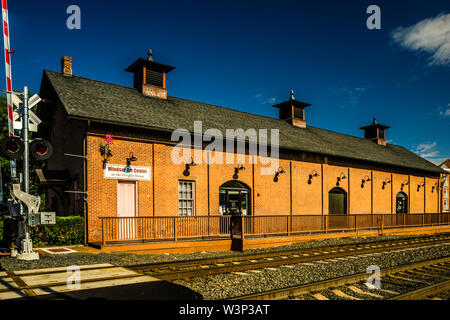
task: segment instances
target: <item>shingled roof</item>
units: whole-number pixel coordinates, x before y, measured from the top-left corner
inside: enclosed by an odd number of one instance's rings
[[[267,129],[270,137],[270,129],[279,129],[279,144],[281,148],[347,158],[442,174],[442,169],[403,147],[390,144],[382,146],[366,139],[343,134],[309,126],[305,128],[295,127],[282,120],[253,114],[199,102],[168,96],[167,100],[144,96],[136,89],[75,76],[63,76],[62,73],[44,70],[43,81],[49,80],[70,118],[92,120],[121,125],[169,131],[181,128],[194,132],[194,121],[203,121],[203,130],[210,128],[216,128],[225,133],[227,128],[257,129]]]

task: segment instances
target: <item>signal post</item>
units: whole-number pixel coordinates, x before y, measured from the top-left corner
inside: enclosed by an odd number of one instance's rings
[[[39,212],[40,203],[41,201],[40,197],[29,194],[29,172],[30,150],[33,157],[37,160],[46,160],[51,156],[53,149],[51,145],[48,141],[39,138],[33,139],[30,146],[29,136],[30,128],[30,119],[32,123],[32,131],[37,131],[37,125],[41,122],[37,116],[29,109],[42,100],[36,95],[30,98],[28,96],[28,89],[25,85],[23,94],[24,103],[15,95],[18,93],[8,92],[14,96],[13,101],[19,107],[15,110],[16,118],[22,117],[21,124],[18,120],[14,122],[14,128],[21,131],[21,138],[14,136],[10,136],[4,139],[1,144],[1,150],[4,155],[11,160],[14,160],[21,156],[23,157],[23,184],[22,188],[17,178],[13,179],[11,190],[11,197],[7,203],[10,215],[9,217],[18,221],[18,237],[16,240],[16,244],[19,250],[12,250],[10,255],[22,260],[38,260],[40,255],[33,250],[32,241],[30,234],[30,226],[42,224],[56,224],[55,212]]]

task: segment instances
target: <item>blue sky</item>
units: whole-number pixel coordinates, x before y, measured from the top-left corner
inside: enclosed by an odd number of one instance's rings
[[[308,125],[362,137],[360,126],[369,124],[375,114],[378,122],[390,126],[385,136],[390,143],[401,145],[436,163],[450,157],[450,5],[448,1],[281,1],[108,1],[104,0],[90,1],[18,1],[8,0],[12,47],[16,52],[12,58],[13,88],[22,90],[24,85],[38,93],[43,69],[60,71],[60,60],[63,55],[74,57],[73,70],[75,75],[127,86],[132,86],[132,76],[123,70],[138,57],[146,57],[147,49],[152,48],[154,60],[177,67],[167,77],[168,94],[277,118],[277,110],[270,105],[289,99],[289,90],[294,89],[296,99],[311,103],[306,115]],[[367,6],[377,4],[381,10],[381,30],[369,30],[366,26]],[[66,8],[77,4],[81,10],[81,30],[68,30]],[[1,62],[1,73],[4,78],[4,66]]]

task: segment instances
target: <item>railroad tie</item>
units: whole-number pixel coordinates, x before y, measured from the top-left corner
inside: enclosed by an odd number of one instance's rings
[[[391,274],[389,274],[389,277],[396,279],[402,280],[405,281],[420,283],[429,284],[428,282],[418,280],[400,276]]]
[[[395,295],[397,295],[401,293],[392,290],[384,289],[377,289],[380,291],[388,293]]]
[[[328,298],[323,295],[319,293],[313,293],[315,294],[311,294],[315,299],[320,300],[329,300],[329,298]]]
[[[361,289],[357,287],[353,286],[350,286],[347,288],[357,293],[362,295],[366,295],[382,299],[384,298],[383,296],[373,293],[364,291]]]
[[[6,272],[17,285],[21,291],[22,291],[28,296],[36,296],[36,293],[31,289],[26,287],[28,287],[28,286],[21,278],[12,271],[6,271]]]
[[[335,294],[339,296],[347,299],[356,300],[362,300],[362,299],[352,296],[346,294],[340,290],[338,289],[332,289],[331,291]]]

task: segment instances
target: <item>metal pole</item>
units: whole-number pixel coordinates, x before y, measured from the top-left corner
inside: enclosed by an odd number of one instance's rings
[[[22,139],[24,143],[23,164],[23,180],[24,192],[29,193],[29,130],[28,95],[28,87],[24,86],[24,100],[23,105],[22,128]],[[22,222],[23,232],[25,237],[22,241],[21,251],[18,256],[18,259],[25,260],[35,260],[39,259],[39,254],[33,251],[32,245],[32,241],[30,237],[29,223],[28,218],[28,209],[26,206],[22,206],[25,211],[25,221]]]
[[[28,114],[28,87],[24,85],[24,93],[23,112],[22,123],[23,121],[22,128],[22,135],[24,144],[23,163],[23,168],[24,182],[23,180],[24,191],[29,194],[29,145]],[[26,219],[24,228],[25,234],[25,239],[29,239],[29,232],[28,219]]]

